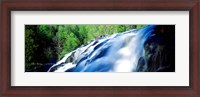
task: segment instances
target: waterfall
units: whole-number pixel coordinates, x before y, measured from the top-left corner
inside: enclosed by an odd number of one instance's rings
[[[104,36],[102,36],[89,42],[86,45],[82,46],[67,54],[59,61],[51,67],[48,71],[49,72],[132,72],[136,71],[137,64],[140,57],[144,56],[144,44],[148,37],[150,37],[156,26],[152,25],[151,26],[147,26],[141,29],[134,29],[124,32],[116,34]]]

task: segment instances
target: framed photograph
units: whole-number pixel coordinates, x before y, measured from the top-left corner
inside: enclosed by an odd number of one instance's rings
[[[90,96],[115,97],[167,97],[200,97],[200,89],[199,40],[199,15],[199,0],[171,0],[167,1],[153,0],[90,0],[58,0],[45,0],[37,1],[11,0],[7,1],[5,0],[1,2],[0,55],[1,69],[0,78],[0,96],[5,97],[28,97],[32,96],[41,97],[74,97],[86,97]]]

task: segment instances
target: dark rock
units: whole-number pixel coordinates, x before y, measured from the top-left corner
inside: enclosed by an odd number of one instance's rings
[[[147,69],[147,65],[145,59],[142,57],[141,56],[138,62],[137,69],[136,68],[137,72],[145,72]]]
[[[145,41],[144,46],[145,55],[138,60],[137,70],[135,71],[141,72],[145,71],[150,72],[170,72],[175,71],[175,25],[164,25],[162,26],[157,26],[151,36]],[[144,70],[144,67],[146,64],[147,66],[146,70]],[[144,60],[145,59],[147,60]]]

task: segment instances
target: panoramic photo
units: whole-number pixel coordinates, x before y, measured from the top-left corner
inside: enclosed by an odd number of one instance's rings
[[[25,25],[25,72],[175,72],[175,25],[136,25],[114,24],[79,24],[53,25]]]

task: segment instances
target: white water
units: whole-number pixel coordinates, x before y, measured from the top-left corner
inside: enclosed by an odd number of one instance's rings
[[[91,42],[84,46],[82,46],[71,52],[67,54],[59,61],[51,67],[48,71],[59,72],[110,72],[132,72],[136,70],[137,62],[138,64],[138,60],[142,55],[143,57],[143,47],[144,43],[149,36],[150,36],[153,31],[154,26],[147,26],[147,27],[137,30],[131,30],[121,33],[103,37],[95,40]],[[66,60],[70,57],[74,58],[70,62],[66,62]]]

